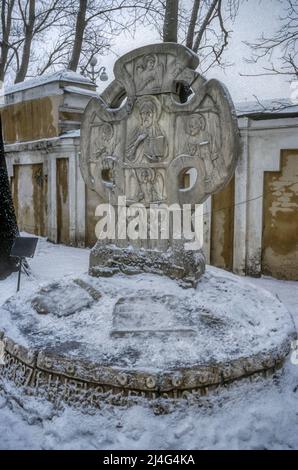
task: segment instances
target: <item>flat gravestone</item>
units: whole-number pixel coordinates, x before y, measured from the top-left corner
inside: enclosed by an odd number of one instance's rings
[[[147,333],[160,335],[161,334],[167,334],[192,335],[196,332],[193,321],[191,317],[191,311],[185,301],[177,302],[177,297],[169,295],[156,296],[141,295],[137,297],[133,296],[119,299],[115,305],[113,313],[113,322],[111,334],[113,336],[138,335]]]
[[[56,282],[40,289],[31,301],[31,305],[38,314],[44,315],[51,314],[58,317],[67,317],[90,307],[101,298],[101,294],[88,284],[79,279],[77,280],[71,281],[71,283]]]

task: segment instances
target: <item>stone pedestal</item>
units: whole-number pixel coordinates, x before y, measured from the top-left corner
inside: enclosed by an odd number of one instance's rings
[[[107,279],[84,276],[79,279],[63,280],[36,291],[33,295],[23,292],[7,301],[1,309],[1,338],[5,346],[4,366],[0,366],[0,375],[24,388],[25,392],[42,396],[58,404],[63,401],[71,405],[100,407],[105,400],[117,404],[123,404],[145,399],[194,400],[214,389],[218,389],[240,379],[261,374],[266,376],[282,366],[290,350],[291,340],[295,338],[295,329],[290,316],[284,306],[268,292],[256,288],[244,280],[215,268],[209,268],[195,289],[184,289],[178,286],[176,281],[150,274],[137,274],[133,277],[119,274]]]

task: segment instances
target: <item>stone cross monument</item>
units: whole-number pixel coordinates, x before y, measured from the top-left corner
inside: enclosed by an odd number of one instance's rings
[[[145,272],[164,274],[176,279],[184,286],[195,286],[205,267],[205,260],[201,249],[185,250],[185,237],[176,237],[171,223],[167,236],[152,239],[148,235],[153,226],[149,214],[152,205],[159,209],[161,218],[170,205],[172,214],[183,211],[186,203],[192,208],[226,185],[233,174],[238,156],[238,132],[235,112],[227,89],[217,80],[207,80],[196,71],[199,61],[197,55],[182,45],[171,43],[161,43],[139,48],[121,57],[116,63],[114,69],[115,79],[99,98],[92,99],[85,110],[81,133],[81,153],[80,162],[82,174],[88,187],[97,192],[104,202],[117,209],[115,219],[116,229],[113,237],[98,240],[90,255],[90,275],[109,276],[119,272],[130,274]],[[119,227],[119,213],[123,212],[127,222],[131,221],[132,209],[136,210],[141,206],[145,208],[146,228],[138,238],[130,238]],[[161,221],[157,218],[158,234],[162,232]]]
[[[195,71],[198,64],[198,57],[184,46],[165,43],[152,45],[133,51],[119,59],[115,65],[115,79],[99,98],[90,100],[85,112],[82,127],[81,169],[87,185],[101,196],[102,203],[97,208],[99,235],[90,257],[90,275],[62,279],[32,291],[25,291],[9,299],[0,310],[0,335],[5,365],[0,366],[1,375],[32,395],[36,394],[61,406],[61,401],[81,408],[102,407],[103,401],[111,404],[142,403],[143,398],[153,399],[157,410],[169,410],[178,398],[202,405],[201,396],[213,390],[245,377],[263,374],[267,377],[283,365],[290,351],[292,339],[296,339],[296,331],[288,312],[276,298],[229,273],[211,268],[196,286],[205,266],[204,257],[189,229],[186,214],[195,215],[190,221],[196,226],[196,208],[210,195],[224,187],[233,173],[238,155],[238,133],[233,105],[225,88],[216,80],[207,80]],[[134,274],[146,272],[152,275],[103,277],[117,273]],[[106,221],[106,237],[102,237],[103,227],[102,220]],[[182,218],[183,222],[182,237],[178,229]],[[159,212],[157,218],[151,217],[156,207]],[[171,212],[171,224],[164,223]],[[173,279],[163,278],[155,274],[164,274]],[[106,206],[106,215],[100,210]],[[169,408],[169,399],[174,399]],[[182,289],[192,286],[196,289]]]

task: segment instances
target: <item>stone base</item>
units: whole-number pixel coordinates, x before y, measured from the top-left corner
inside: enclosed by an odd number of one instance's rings
[[[99,277],[109,277],[119,273],[123,273],[127,275],[133,275],[143,273],[149,273],[161,275],[165,275],[172,279],[176,279],[179,284],[183,287],[195,287],[198,281],[205,271],[205,258],[202,251],[186,251],[181,247],[177,249],[170,248],[166,251],[142,249],[119,248],[114,245],[105,245],[97,243],[91,251],[90,258],[89,275]]]
[[[267,291],[257,289],[244,280],[215,268],[209,268],[195,289],[185,290],[169,279],[147,274],[130,277],[119,275],[107,279],[84,276],[80,279],[64,280],[47,286],[32,294],[21,293],[8,300],[0,309],[0,336],[5,346],[4,365],[0,367],[0,375],[25,388],[28,393],[40,395],[57,403],[63,401],[76,406],[101,406],[103,399],[122,404],[131,397],[180,399],[205,394],[211,389],[218,388],[233,381],[258,374],[266,375],[281,367],[290,351],[291,340],[296,337],[294,326],[286,308]]]

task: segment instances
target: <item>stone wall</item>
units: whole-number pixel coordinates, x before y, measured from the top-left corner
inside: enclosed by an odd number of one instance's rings
[[[233,251],[234,229],[234,192],[235,180],[234,176],[227,186],[221,191],[212,196],[211,232],[210,264],[228,270],[232,270],[233,266]]]
[[[220,220],[226,219],[212,210],[217,210],[218,203],[222,205],[226,195],[227,188],[205,203],[205,228],[206,252],[207,258],[217,266],[225,268],[221,253],[225,253],[225,258],[233,257],[233,271],[239,274],[257,276],[263,273],[279,278],[298,280],[297,265],[298,247],[296,233],[298,181],[298,117],[281,117],[277,119],[261,119],[255,120],[244,117],[238,120],[241,133],[242,149],[235,176],[234,207],[234,218],[224,224]],[[233,241],[227,251],[225,243],[231,229],[231,224],[235,225]],[[216,253],[213,247],[217,242]]]
[[[264,274],[283,279],[298,279],[298,174],[298,149],[296,150],[284,150],[281,154],[281,162],[280,171],[276,172],[265,172],[264,179],[264,208],[263,229],[262,252],[262,271]]]

